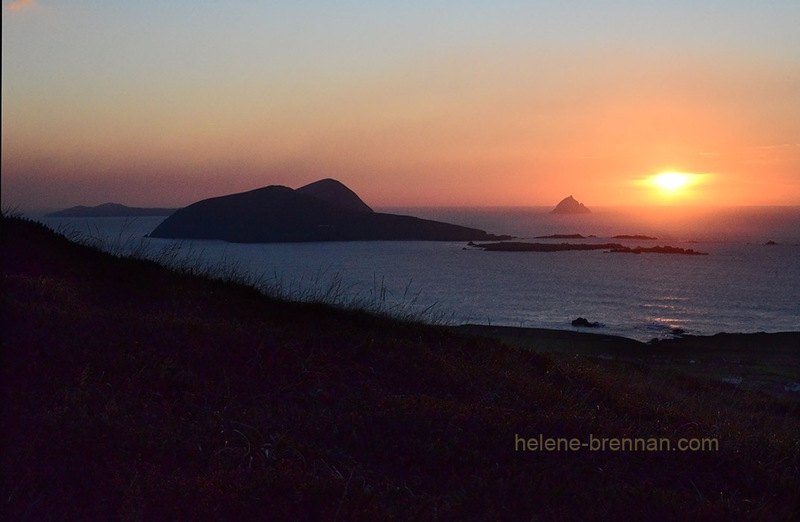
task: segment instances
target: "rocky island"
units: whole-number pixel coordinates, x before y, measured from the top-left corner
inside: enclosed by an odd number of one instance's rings
[[[549,235],[535,236],[535,239],[586,239],[586,237],[580,234],[553,234]]]
[[[543,243],[511,242],[506,241],[502,242],[477,244],[471,245],[488,251],[523,252],[550,252],[569,251],[576,250],[580,251],[593,250],[611,250],[624,248],[622,244],[614,243],[582,244],[574,243]]]
[[[695,251],[696,250],[669,246],[642,247],[638,246],[634,248],[624,246],[618,243],[591,243],[587,244],[573,243],[533,243],[504,241],[492,243],[474,244],[469,245],[489,251],[522,252],[550,252],[573,251],[604,250],[609,253],[631,253],[636,254],[647,253],[693,255],[708,255],[707,253]]]
[[[643,240],[657,240],[657,237],[643,235],[635,234],[637,235],[622,234],[613,236],[613,239],[622,239]]]
[[[393,240],[467,241],[474,240],[506,240],[512,236],[497,236],[478,229],[408,216],[375,212],[354,192],[337,180],[324,179],[294,190],[284,186],[273,185],[245,192],[202,200],[177,211],[160,224],[150,235],[159,238],[192,239],[214,239],[240,243]]]
[[[577,201],[571,195],[559,202],[559,203],[551,212],[551,214],[587,214],[592,212],[584,204]]]
[[[579,317],[571,322],[572,327],[579,327],[598,328],[604,326],[600,323],[596,321],[591,321],[591,322],[587,319],[583,317]]]
[[[612,253],[631,253],[635,254],[648,253],[673,254],[688,255],[708,255],[707,253],[696,251],[693,249],[686,249],[678,247],[667,246],[643,247],[637,247],[633,248],[627,247],[614,248],[609,251]]]

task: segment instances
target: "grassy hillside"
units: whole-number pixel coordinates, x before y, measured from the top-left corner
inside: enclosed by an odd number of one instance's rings
[[[775,395],[690,376],[676,370],[569,353],[538,353],[446,329],[317,305],[279,302],[245,287],[170,271],[151,262],[117,258],[69,241],[36,223],[6,216],[2,220],[2,498],[3,520],[562,520],[791,519],[800,515],[800,401],[795,394]],[[530,451],[525,440],[540,437],[601,438],[717,439],[716,451]]]

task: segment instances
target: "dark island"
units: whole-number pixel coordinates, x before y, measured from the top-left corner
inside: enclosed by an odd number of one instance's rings
[[[92,218],[99,217],[135,217],[158,216],[167,216],[178,210],[174,208],[154,208],[132,207],[117,203],[105,203],[100,205],[90,207],[81,205],[46,214],[45,217],[88,217]]]
[[[558,244],[548,243],[535,243],[503,241],[494,243],[473,244],[468,245],[488,251],[521,252],[550,252],[573,251],[605,250],[611,253],[631,253],[635,254],[648,253],[694,255],[708,255],[707,253],[699,252],[695,250],[669,246],[641,247],[630,248],[617,243],[604,243],[590,244],[562,243]]]
[[[617,235],[613,236],[613,239],[622,239],[643,240],[657,240],[657,237],[648,236],[644,235],[629,235],[623,234],[621,235]]]
[[[590,209],[584,206],[584,204],[577,201],[571,195],[559,202],[559,203],[551,212],[551,214],[586,214],[591,213]]]
[[[408,240],[454,241],[511,239],[511,236],[497,236],[478,229],[408,216],[375,212],[344,184],[332,179],[325,179],[294,190],[284,186],[270,186],[246,192],[202,200],[177,211],[165,220],[151,233],[151,237],[187,239],[213,239],[244,243],[275,242]]]
[[[539,236],[535,236],[535,239],[586,239],[586,237],[580,234],[551,234],[553,235]]]
[[[708,255],[708,253],[696,251],[693,249],[687,249],[676,247],[668,246],[645,247],[637,247],[633,248],[627,247],[620,247],[611,249],[609,252],[614,253],[630,253],[634,254],[649,253],[669,254],[688,255]]]
[[[582,327],[597,328],[603,326],[602,324],[596,321],[591,322],[587,319],[583,317],[579,317],[571,322],[571,325],[575,327]]]
[[[473,244],[477,248],[481,248],[487,251],[524,252],[551,252],[570,251],[575,250],[579,251],[596,250],[607,250],[624,248],[622,244],[614,243],[590,244],[560,243],[561,244],[550,243],[540,243],[512,242],[504,241],[504,242]]]

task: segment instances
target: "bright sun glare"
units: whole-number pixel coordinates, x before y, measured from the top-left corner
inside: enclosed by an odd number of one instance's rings
[[[665,172],[653,176],[652,181],[655,186],[667,191],[672,192],[682,188],[689,184],[691,180],[691,176],[688,174],[677,172]]]
[[[695,200],[701,196],[697,189],[702,185],[708,182],[711,175],[706,173],[696,173],[667,170],[652,175],[639,181],[651,190],[651,197],[655,196],[658,200],[674,202],[680,201],[686,203],[690,200]]]

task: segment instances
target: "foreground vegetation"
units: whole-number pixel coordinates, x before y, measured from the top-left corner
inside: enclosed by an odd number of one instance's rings
[[[800,401],[795,394],[770,394],[684,374],[676,370],[563,352],[539,353],[448,329],[317,304],[292,303],[267,297],[249,287],[171,271],[150,261],[119,258],[70,241],[37,223],[6,216],[2,220],[2,426],[2,520],[563,520],[796,519],[800,514]],[[600,438],[715,439],[719,448],[708,451],[531,451],[516,440],[544,438]]]

